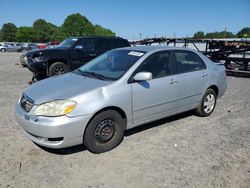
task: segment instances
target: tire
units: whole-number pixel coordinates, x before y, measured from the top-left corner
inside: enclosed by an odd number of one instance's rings
[[[212,89],[208,89],[204,95],[199,106],[198,106],[196,110],[196,114],[201,117],[206,117],[211,115],[215,108],[216,104],[216,100],[217,96],[215,91]]]
[[[85,131],[83,139],[85,147],[91,152],[97,154],[109,151],[113,149],[119,145],[123,139],[125,127],[125,122],[124,120],[118,112],[114,110],[108,110],[100,113],[95,116],[94,117],[90,122],[86,128]]]
[[[59,62],[55,62],[57,63],[53,63],[49,68],[49,74],[50,78],[52,76],[64,74],[68,72],[69,72],[69,68],[65,63]]]
[[[6,51],[3,47],[1,50],[1,52],[5,52]]]

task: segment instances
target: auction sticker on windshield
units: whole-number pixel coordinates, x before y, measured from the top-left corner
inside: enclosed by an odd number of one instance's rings
[[[144,53],[140,52],[132,51],[127,54],[130,55],[131,55],[140,57],[144,55]]]

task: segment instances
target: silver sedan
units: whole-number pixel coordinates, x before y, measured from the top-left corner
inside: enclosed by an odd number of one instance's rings
[[[215,108],[216,100],[224,94],[227,86],[225,68],[223,64],[213,62],[205,56],[196,51],[187,49],[157,46],[141,46],[139,47],[131,47],[118,49],[110,51],[96,58],[73,72],[47,79],[36,83],[25,90],[16,105],[16,118],[26,136],[37,144],[51,148],[62,148],[82,144],[90,151],[96,153],[100,153],[108,151],[119,145],[123,138],[124,131],[128,129],[172,115],[191,110],[195,110],[195,113],[200,116],[209,116]]]

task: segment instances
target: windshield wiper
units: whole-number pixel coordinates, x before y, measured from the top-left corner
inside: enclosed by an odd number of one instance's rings
[[[101,80],[113,80],[113,79],[99,74],[94,72],[84,71],[83,71],[79,69],[78,70],[81,74],[81,75],[89,77],[93,77]]]

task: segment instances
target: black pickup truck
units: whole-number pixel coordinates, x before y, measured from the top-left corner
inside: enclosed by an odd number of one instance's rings
[[[82,37],[76,38],[72,37],[67,39],[60,43],[57,47],[53,48],[38,50],[31,51],[26,53],[27,63],[29,70],[33,72],[36,80],[40,80],[52,76],[66,73],[67,72],[72,71],[79,67],[83,65],[94,58],[109,50],[117,48],[130,46],[129,42],[125,39],[118,37]]]

